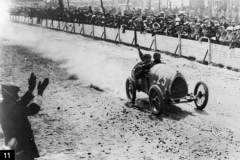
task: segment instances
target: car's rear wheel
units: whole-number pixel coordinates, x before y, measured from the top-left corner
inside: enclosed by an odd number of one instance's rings
[[[149,102],[151,110],[153,114],[157,115],[161,114],[162,110],[163,110],[164,104],[163,95],[159,87],[155,85],[151,86],[149,93]]]
[[[197,108],[197,109],[202,110],[205,108],[208,102],[209,94],[208,88],[206,84],[203,82],[201,81],[197,83],[194,90],[194,95],[196,98],[196,100],[194,101]]]
[[[128,100],[132,103],[135,103],[136,97],[136,87],[134,81],[133,82],[132,78],[128,77],[130,78],[127,78],[126,83],[126,92]]]

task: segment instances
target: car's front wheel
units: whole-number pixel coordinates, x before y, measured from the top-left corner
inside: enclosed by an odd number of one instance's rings
[[[159,87],[155,85],[151,86],[151,87],[149,91],[149,102],[151,110],[153,114],[158,115],[162,112],[164,105],[163,95]]]

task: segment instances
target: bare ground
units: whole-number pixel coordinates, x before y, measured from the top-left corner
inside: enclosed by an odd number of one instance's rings
[[[27,88],[27,79],[33,71],[41,81],[45,77],[49,77],[50,81],[49,86],[44,94],[44,101],[41,111],[36,115],[29,118],[31,122],[36,142],[41,156],[40,160],[67,160],[90,159],[103,160],[107,159],[111,160],[118,159],[140,159],[144,160],[167,159],[200,159],[240,159],[240,120],[239,116],[240,112],[239,106],[240,98],[240,74],[235,72],[210,66],[206,66],[180,58],[174,58],[163,54],[163,61],[183,73],[189,84],[189,90],[192,91],[197,81],[201,80],[206,82],[209,88],[210,93],[208,105],[204,111],[199,111],[194,108],[194,104],[183,104],[175,106],[166,106],[163,115],[156,117],[150,113],[147,96],[141,95],[134,107],[128,105],[126,99],[111,92],[112,86],[102,92],[91,87],[81,82],[81,77],[72,74],[67,67],[63,67],[66,62],[61,59],[53,61],[42,56],[41,50],[35,51],[30,46],[18,45],[3,37],[0,41],[0,82],[12,81],[21,86],[23,93]],[[105,61],[113,61],[126,75],[130,75],[130,68],[136,63],[137,55],[133,58],[133,55],[122,54],[122,51],[129,52],[136,52],[128,47],[98,41],[94,42],[114,49],[111,53],[105,53],[106,58]],[[106,77],[106,79],[115,80],[114,77]],[[122,92],[125,86],[120,86]],[[3,143],[3,136],[1,136],[1,143]],[[90,41],[83,38],[82,41]],[[99,50],[89,49],[97,52]],[[107,51],[107,47],[102,49]]]

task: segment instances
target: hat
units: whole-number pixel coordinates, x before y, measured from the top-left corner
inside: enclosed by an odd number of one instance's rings
[[[179,11],[181,12],[177,15],[180,16],[184,16],[185,15],[183,11]]]
[[[4,95],[10,96],[8,95],[12,96],[15,95],[20,91],[20,87],[18,85],[11,83],[7,83],[5,84],[1,84],[0,86],[3,97],[4,97]]]
[[[229,31],[233,31],[233,27],[231,25],[229,28],[228,26],[226,30]]]
[[[181,21],[180,18],[176,18],[175,20],[176,22],[180,22]]]
[[[219,18],[221,19],[225,19],[227,18],[223,15]]]
[[[200,23],[196,23],[196,26],[200,26],[202,24]]]
[[[214,25],[216,26],[220,26],[219,22],[218,21],[214,21]]]
[[[240,30],[240,25],[239,25],[235,27],[236,30]]]

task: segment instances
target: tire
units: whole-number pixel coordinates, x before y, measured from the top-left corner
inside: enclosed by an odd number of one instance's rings
[[[196,98],[196,100],[194,101],[197,108],[197,109],[202,110],[205,108],[208,102],[209,95],[209,91],[207,86],[206,83],[205,83],[201,81],[197,83],[194,90],[194,95]],[[203,87],[204,93],[201,91],[199,87],[202,85]]]
[[[164,105],[163,95],[159,87],[155,85],[151,86],[151,87],[149,91],[149,103],[151,110],[151,111],[154,115],[158,115],[161,114],[163,109]]]
[[[134,81],[133,82],[132,78],[128,77],[130,78],[127,78],[126,83],[126,94],[128,99],[131,103],[135,103],[136,97],[136,87]]]

